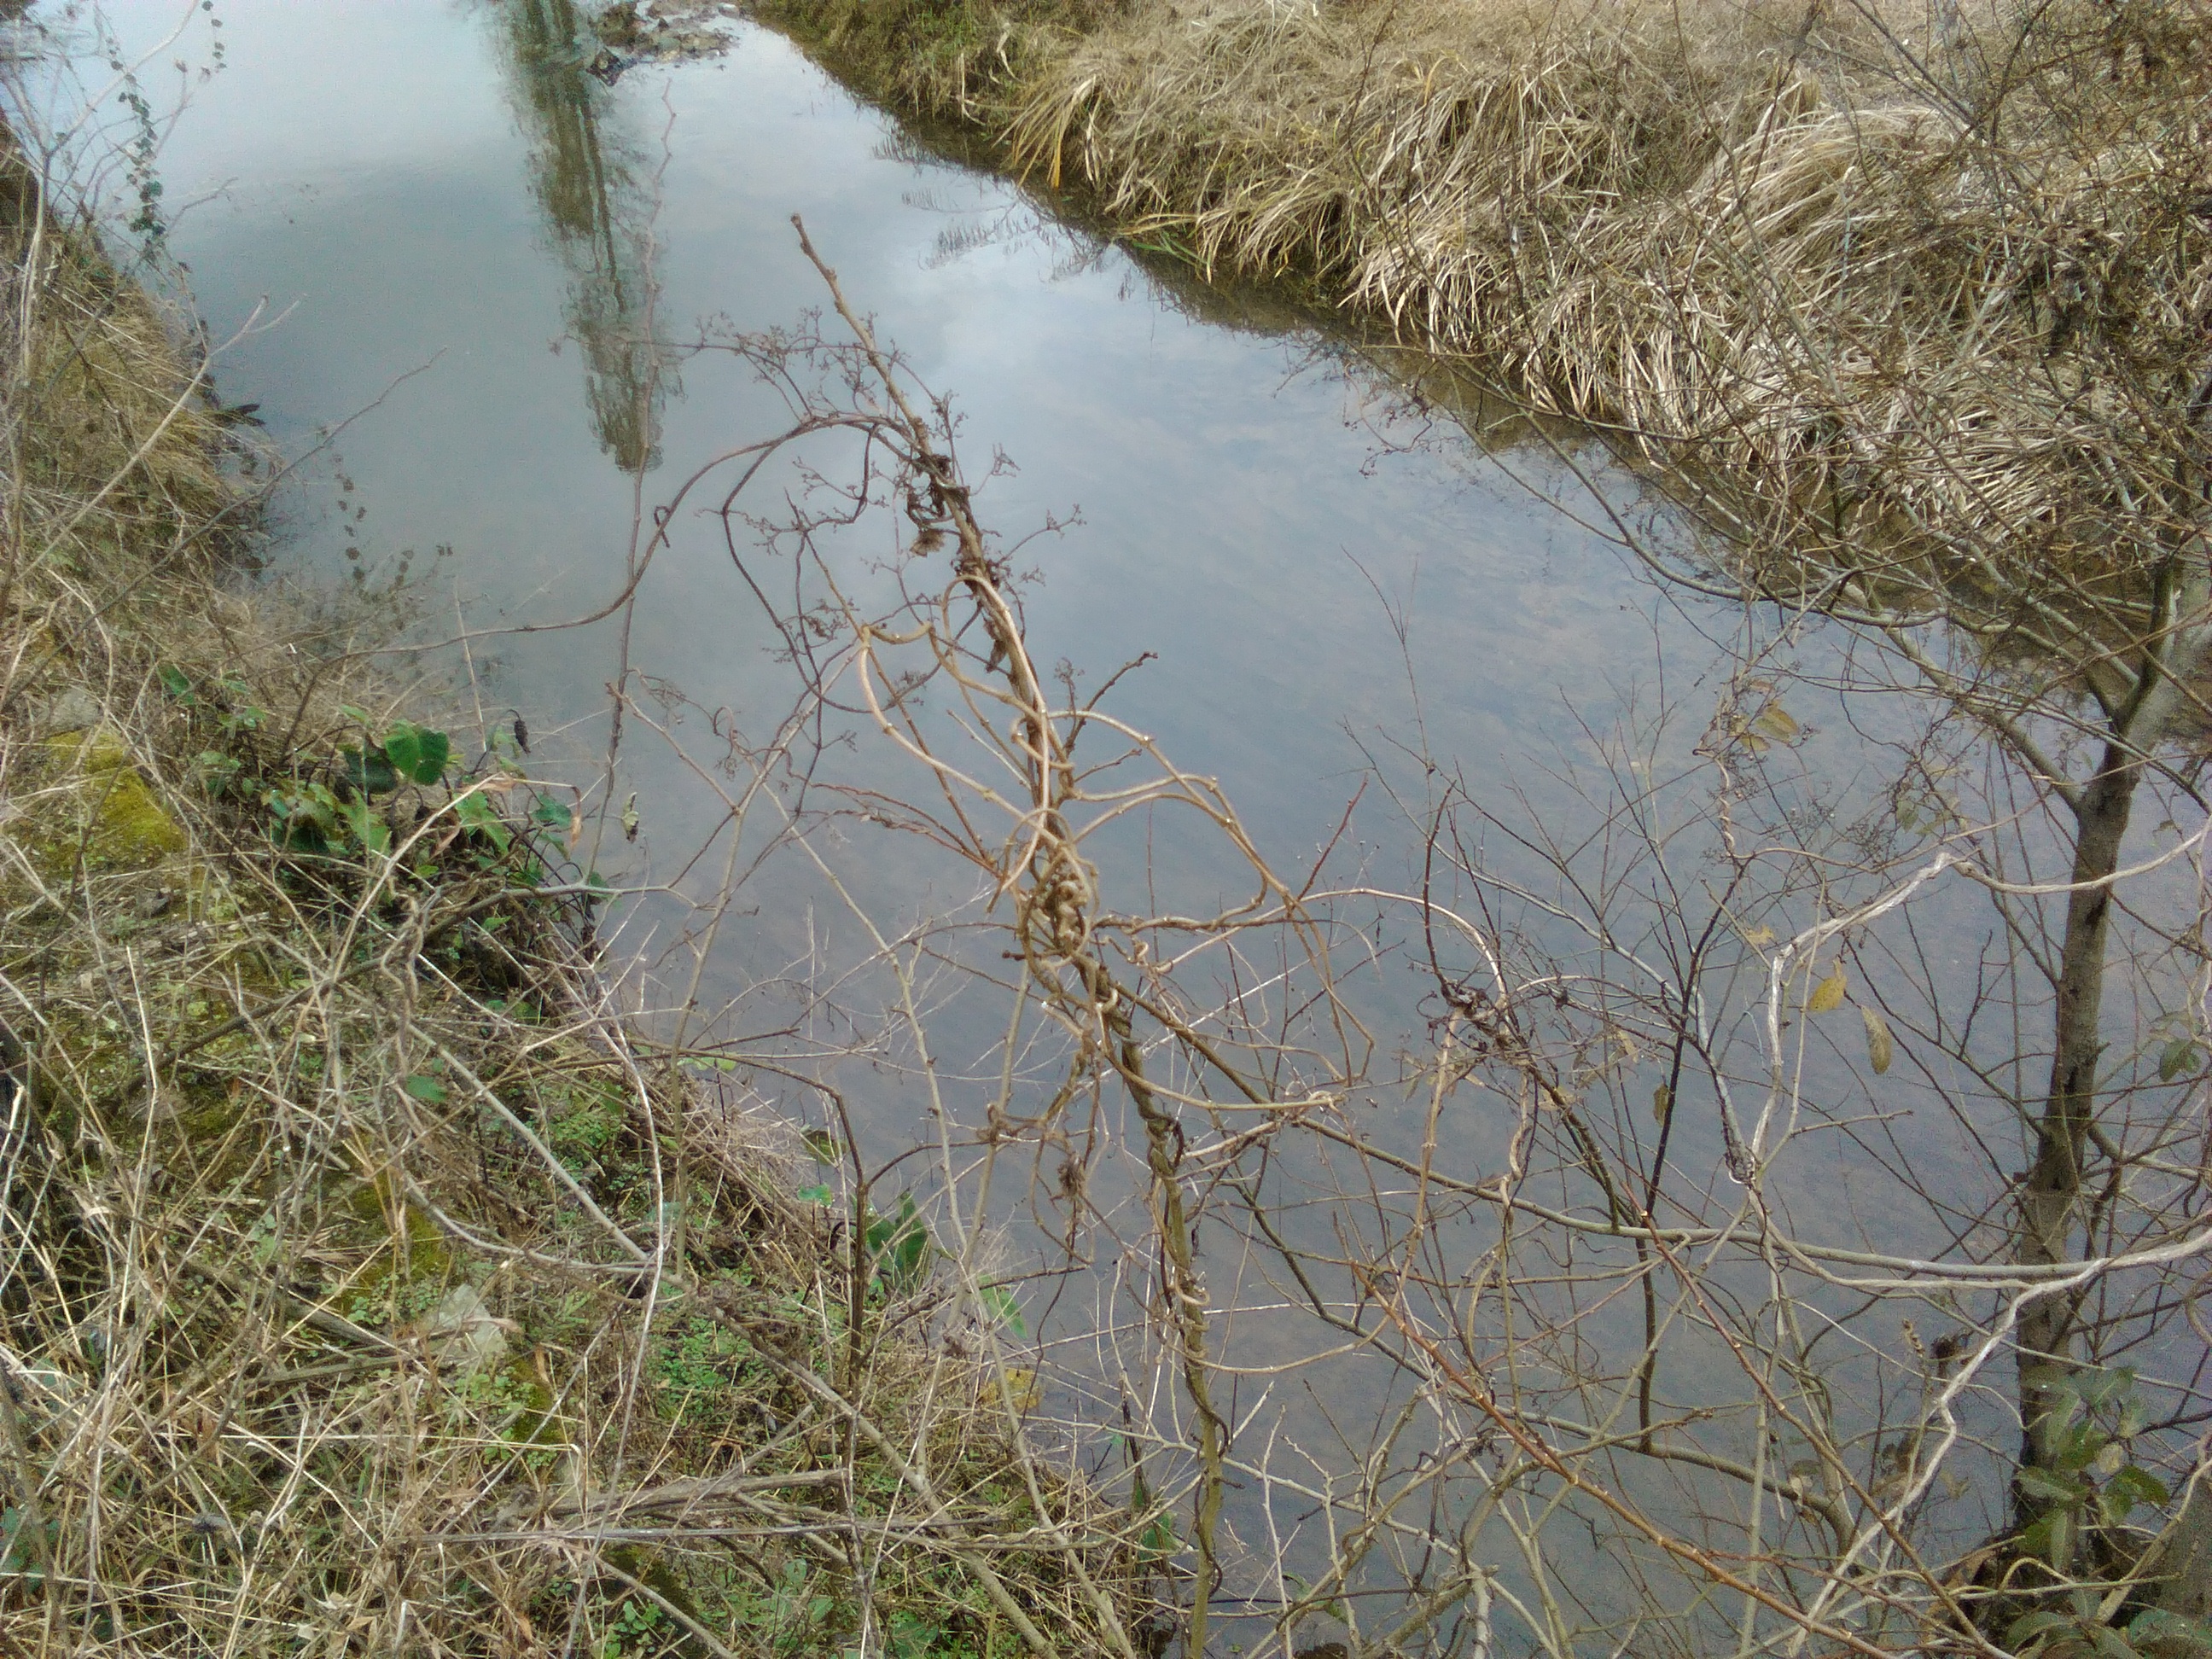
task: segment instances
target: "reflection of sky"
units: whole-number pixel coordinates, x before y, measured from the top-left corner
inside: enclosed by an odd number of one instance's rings
[[[944,258],[937,240],[1015,202],[1003,185],[884,156],[885,132],[772,35],[750,31],[727,63],[625,76],[607,113],[631,165],[651,173],[671,133],[657,222],[661,328],[674,334],[716,313],[750,327],[787,320],[817,301],[786,222],[799,210],[854,294],[933,383],[957,392],[977,457],[1002,444],[1023,469],[985,496],[1007,532],[1080,504],[1086,527],[1036,550],[1048,579],[1033,607],[1041,653],[1101,674],[1143,649],[1162,653],[1121,707],[1202,769],[1223,769],[1256,810],[1295,815],[1304,842],[1333,817],[1355,754],[1332,727],[1400,717],[1403,669],[1362,564],[1392,598],[1417,605],[1425,686],[1453,746],[1488,759],[1556,718],[1559,686],[1602,695],[1583,670],[1630,671],[1649,635],[1614,608],[1626,599],[1616,562],[1506,491],[1470,491],[1457,462],[1417,457],[1362,475],[1370,441],[1346,424],[1344,389],[1319,375],[1282,385],[1295,354],[1275,341],[1207,328],[1150,301],[1147,283],[1116,255],[1069,273],[1066,245],[1021,235]],[[340,455],[370,512],[360,534],[375,550],[454,545],[447,570],[467,592],[557,614],[602,591],[627,542],[629,489],[591,450],[575,344],[562,344],[563,279],[527,186],[530,143],[505,99],[493,33],[470,5],[289,6],[264,2],[225,7],[228,67],[199,92],[167,156],[172,201],[228,188],[192,211],[176,236],[218,334],[264,294],[284,321],[234,350],[218,371],[226,396],[261,400],[280,441],[386,398],[340,439]],[[690,366],[656,483],[680,476],[719,442],[765,429],[770,407],[726,363]],[[707,696],[737,620],[729,599],[689,592],[640,616],[636,657]],[[586,708],[604,672],[573,682],[574,641],[542,672],[518,650],[515,699]],[[126,27],[168,6],[125,8]]]
[[[1030,599],[1033,650],[1042,665],[1071,659],[1092,684],[1143,651],[1160,659],[1125,683],[1110,706],[1190,769],[1220,778],[1279,867],[1294,868],[1333,830],[1379,733],[1411,740],[1407,666],[1385,604],[1406,617],[1430,744],[1483,787],[1557,801],[1546,769],[1590,752],[1577,716],[1601,731],[1623,687],[1651,678],[1663,642],[1670,688],[1703,707],[1714,649],[1574,525],[1449,444],[1377,459],[1361,395],[1290,341],[1194,321],[1121,256],[1039,228],[1003,182],[908,158],[884,119],[855,106],[775,35],[748,28],[726,61],[626,75],[594,116],[649,204],[662,331],[678,338],[710,317],[762,328],[822,303],[787,223],[799,211],[853,297],[934,386],[957,393],[971,474],[1002,446],[1021,469],[981,490],[985,515],[1011,538],[1079,505],[1083,524],[1024,553],[1045,578]],[[616,590],[630,538],[631,488],[595,439],[578,346],[567,338],[573,278],[532,188],[537,130],[516,109],[489,0],[339,5],[226,0],[227,68],[196,93],[166,159],[171,202],[198,202],[175,234],[218,338],[264,298],[282,319],[234,348],[216,372],[226,398],[260,402],[280,444],[357,414],[327,464],[285,501],[294,560],[327,575],[348,570],[330,479],[350,479],[367,560],[449,544],[428,603],[467,602],[473,623],[577,615]],[[708,705],[730,704],[757,723],[789,695],[717,543],[700,533],[662,555],[636,617],[632,660]],[[586,756],[615,651],[608,628],[501,641],[488,712],[519,706],[555,755]],[[647,503],[721,448],[777,429],[781,409],[726,358],[685,361]],[[677,857],[712,811],[677,772],[641,748],[629,757],[653,847]],[[858,853],[888,908],[965,899],[970,877],[922,866],[911,842]],[[1162,870],[1202,890],[1215,869],[1168,825],[1136,824],[1108,854],[1109,874],[1133,872],[1142,830]],[[1411,843],[1373,799],[1358,824],[1378,878],[1401,885]],[[784,960],[802,924],[765,915],[742,930],[754,966]],[[127,32],[169,26],[172,0],[120,6]]]
[[[1045,576],[1029,604],[1034,654],[1100,678],[1142,651],[1159,653],[1111,705],[1191,769],[1219,777],[1280,866],[1293,869],[1334,827],[1380,729],[1410,740],[1407,667],[1385,603],[1404,615],[1431,745],[1502,799],[1510,783],[1554,802],[1544,769],[1591,752],[1577,718],[1603,730],[1623,687],[1652,678],[1663,644],[1669,690],[1704,715],[1718,653],[1573,524],[1450,445],[1377,459],[1358,392],[1326,371],[1297,372],[1302,345],[1193,320],[1117,252],[1087,260],[1063,232],[975,236],[1028,211],[1004,183],[901,158],[889,132],[772,34],[748,28],[726,62],[629,73],[595,109],[648,202],[662,333],[680,338],[712,316],[751,329],[787,322],[823,299],[787,224],[799,211],[852,296],[935,387],[957,394],[972,474],[1001,446],[1021,468],[981,491],[985,515],[1011,538],[1079,505],[1083,525],[1024,554]],[[194,204],[174,237],[218,339],[264,297],[281,320],[234,347],[216,369],[225,398],[260,403],[280,445],[361,413],[286,505],[295,561],[325,576],[347,570],[331,479],[350,479],[369,557],[452,545],[434,568],[479,623],[578,614],[617,589],[631,532],[631,488],[594,437],[567,270],[532,187],[532,133],[514,109],[487,0],[222,0],[228,64],[195,99],[166,157],[169,202]],[[664,554],[637,613],[632,659],[702,701],[758,717],[787,693],[718,544],[699,535]],[[543,749],[582,756],[616,659],[609,630],[507,641],[487,705],[526,708]],[[667,407],[647,503],[720,449],[777,429],[781,408],[727,359],[691,358]],[[681,850],[712,814],[672,768],[636,750],[629,779],[647,803],[647,847]],[[1850,1231],[1833,1142],[1793,1173],[1808,1210]],[[802,924],[770,909],[733,933],[751,969],[787,961]],[[911,842],[854,854],[887,904],[915,902]],[[1381,880],[1403,883],[1410,839],[1372,802],[1359,823]],[[1494,1167],[1498,1125],[1460,1116],[1443,1127],[1442,1146],[1459,1168]],[[955,1008],[938,1032],[955,1067],[988,1054],[996,1011],[969,1031]],[[173,21],[181,0],[127,0],[115,7],[134,34]],[[1307,1336],[1293,1321],[1248,1326],[1255,1356]],[[1686,1125],[1676,1150],[1701,1178],[1716,1150]],[[912,1096],[880,1105],[902,1136],[915,1115]],[[939,897],[965,898],[970,878],[938,868]],[[1185,849],[1169,835],[1151,849],[1170,870]],[[1860,763],[1834,739],[1837,778]]]

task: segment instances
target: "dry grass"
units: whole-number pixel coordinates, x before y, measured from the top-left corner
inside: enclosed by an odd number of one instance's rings
[[[1122,0],[767,0],[758,14],[799,33],[842,71],[872,92],[931,118],[997,124],[1005,114],[1006,90],[1029,84],[1087,36],[1125,11]]]
[[[393,688],[331,630],[236,592],[221,562],[247,507],[222,465],[228,434],[151,303],[114,277],[91,236],[58,222],[19,161],[5,204],[4,572],[0,572],[0,1650],[28,1654],[686,1654],[830,1651],[863,1639],[948,1656],[1084,1647],[1133,1592],[1136,1559],[1080,1483],[1025,1455],[1018,1397],[923,1332],[947,1323],[940,1285],[839,1244],[827,1211],[796,1199],[781,1130],[722,1073],[647,1044],[611,1005],[595,969],[594,910],[561,829],[510,750],[460,756],[428,781],[368,787],[363,754],[422,694]]]
[[[990,121],[1024,176],[1089,195],[1135,240],[1180,252],[1205,274],[1304,275],[1353,313],[1474,367],[1539,410],[1601,423],[1666,471],[1716,482],[1743,531],[1826,497],[1839,546],[1972,571],[1992,525],[2013,543],[2003,581],[2152,558],[2112,526],[2200,456],[2185,404],[2212,364],[2203,330],[2212,286],[2205,0],[1826,6],[1722,0],[1692,5],[1464,0],[1328,5],[1173,0],[1042,28],[994,12],[996,76],[980,95],[970,59],[956,97],[912,0],[782,9],[803,37],[853,39],[855,5],[878,19],[878,57],[839,57],[872,90]],[[1938,463],[1921,440],[1937,428],[1954,440]]]

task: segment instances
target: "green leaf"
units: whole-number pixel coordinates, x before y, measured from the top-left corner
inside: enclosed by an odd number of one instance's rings
[[[1141,1535],[1138,1543],[1140,1552],[1156,1558],[1164,1558],[1174,1553],[1178,1544],[1172,1522],[1166,1515],[1163,1514],[1154,1519]]]
[[[191,763],[203,789],[211,796],[220,795],[243,771],[242,764],[236,758],[217,750],[202,750]]]
[[[540,798],[533,808],[531,816],[535,822],[566,832],[572,827],[575,815],[567,804],[550,799]]]
[[[504,854],[511,845],[511,833],[489,800],[481,793],[470,793],[455,800],[456,815],[464,827],[484,836],[500,853]]]
[[[2050,1502],[2072,1504],[2079,1502],[2085,1493],[2081,1482],[2032,1466],[2023,1466],[2016,1472],[2015,1480],[2021,1491],[2030,1498]]]
[[[39,1553],[36,1540],[43,1535],[49,1550],[58,1537],[58,1523],[47,1521],[41,1528],[31,1526],[22,1510],[10,1505],[0,1512],[0,1574],[21,1574],[26,1589],[37,1589],[44,1583],[44,1570],[36,1559]],[[26,1534],[32,1542],[26,1548]]]
[[[395,722],[385,736],[383,750],[398,775],[418,784],[432,784],[441,779],[450,757],[450,741],[445,732],[424,728],[409,721]]]
[[[368,853],[380,854],[389,851],[392,839],[391,830],[382,818],[373,811],[364,799],[340,805],[339,810],[353,838]]]
[[[190,704],[195,702],[189,678],[179,669],[173,665],[162,665],[157,671],[157,675],[168,695],[179,701]]]
[[[815,1184],[798,1189],[796,1195],[802,1201],[825,1206],[834,1201],[835,1195],[829,1185]]]
[[[1009,1328],[1017,1338],[1027,1338],[1026,1326],[1019,1310],[1019,1304],[1013,1292],[1006,1285],[996,1283],[986,1283],[980,1287],[980,1295],[984,1307],[993,1319]]]
[[[2142,1505],[2161,1506],[2170,1502],[2171,1494],[2166,1484],[2141,1467],[2130,1464],[2117,1471],[2107,1482],[2105,1493],[2110,1515],[2110,1504],[2114,1499],[2124,1500],[2125,1506],[2112,1516],[2113,1520],[2122,1519],[2135,1508]]]
[[[878,1272],[887,1289],[896,1292],[910,1287],[918,1278],[930,1246],[929,1231],[920,1215],[912,1192],[902,1193],[896,1211],[889,1214],[878,1214],[870,1221],[864,1233],[864,1243],[878,1261]]]
[[[2073,1425],[2055,1439],[2053,1461],[2059,1468],[2070,1474],[2087,1470],[2097,1460],[2110,1443],[2110,1436],[2093,1420],[2085,1420]]]
[[[287,848],[318,850],[338,837],[340,828],[340,805],[328,787],[316,781],[296,786],[291,791],[270,790],[264,796],[264,803],[277,821],[281,833],[277,839]]]
[[[2023,1378],[2032,1385],[2048,1388],[2049,1407],[2039,1418],[2039,1425],[2054,1431],[2075,1423],[2080,1418],[2084,1408],[2082,1397],[2075,1381],[2051,1383],[2043,1382],[2045,1377],[2067,1375],[2055,1366],[2038,1365],[2033,1378]]]
[[[2074,1622],[2068,1615],[2045,1610],[2028,1613],[2014,1620],[2006,1633],[2007,1644],[2015,1648],[2021,1647],[2039,1636],[2070,1626]]]
[[[2087,1370],[2075,1372],[2072,1379],[2072,1389],[2086,1407],[2094,1410],[2132,1392],[2136,1380],[2134,1369],[2124,1366]]]
[[[372,746],[365,750],[348,746],[341,753],[348,782],[363,793],[374,794],[388,793],[397,788],[400,781],[395,768],[382,749]]]
[[[2200,1062],[2198,1052],[2192,1039],[2183,1037],[2168,1043],[2161,1053],[2158,1067],[2159,1079],[2163,1082],[2170,1082],[2184,1073],[2196,1071]]]
[[[2136,1616],[2126,1627],[2129,1638],[2139,1649],[2148,1642],[2184,1646],[2197,1653],[2212,1653],[2212,1626],[2162,1608],[2149,1608]]]
[[[2037,1524],[2045,1528],[2042,1553],[2044,1559],[2058,1571],[2064,1571],[2072,1560],[2077,1528],[2075,1515],[2069,1509],[2052,1512]]]
[[[432,1104],[443,1103],[447,1098],[447,1092],[444,1085],[435,1078],[421,1074],[414,1074],[404,1078],[402,1086],[406,1093],[416,1099]]]

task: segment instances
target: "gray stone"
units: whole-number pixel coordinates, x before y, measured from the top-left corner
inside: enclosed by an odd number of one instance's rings
[[[422,1321],[421,1329],[438,1358],[465,1373],[479,1372],[502,1363],[507,1357],[506,1323],[491,1314],[477,1287],[464,1283],[450,1290]]]

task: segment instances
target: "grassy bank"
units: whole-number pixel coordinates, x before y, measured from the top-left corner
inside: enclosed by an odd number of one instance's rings
[[[535,785],[516,738],[449,735],[428,692],[392,683],[326,613],[234,579],[252,504],[224,455],[242,428],[214,404],[169,324],[10,152],[0,194],[8,393],[0,410],[0,1650],[27,1654],[809,1654],[859,1648],[905,1656],[1123,1650],[1139,1565],[1085,1492],[1026,1450],[1022,1385],[921,1339],[942,1308],[928,1237],[910,1218],[845,1218],[803,1196],[784,1133],[717,1069],[696,1070],[613,1014],[596,969],[599,893],[575,862],[568,792]]]
[[[1176,251],[1206,274],[1296,275],[1351,312],[1468,364],[1539,410],[1601,423],[1649,457],[1721,482],[1747,532],[1777,502],[1831,499],[1838,541],[1959,564],[1961,527],[2002,524],[2054,571],[2113,557],[2111,525],[2197,457],[2211,355],[2202,328],[2212,283],[2212,176],[2204,172],[2212,10],[2200,0],[1967,0],[1839,6],[1760,0],[1276,3],[1184,0],[1059,5],[981,0],[767,0],[763,10],[868,94],[988,131],[1017,173],[1080,197],[1137,241]]]

